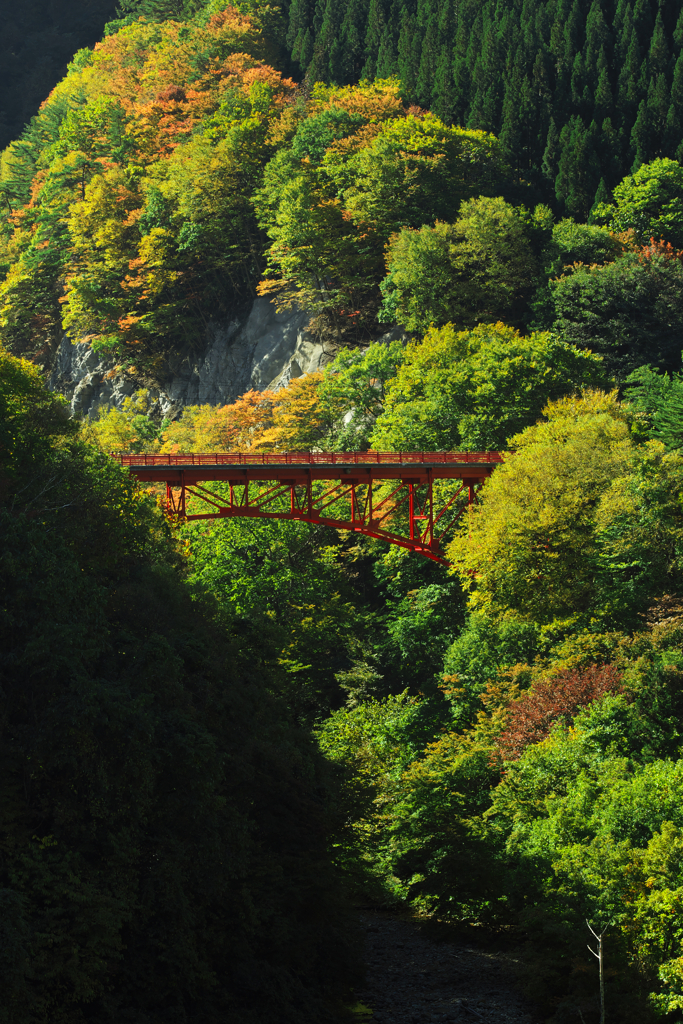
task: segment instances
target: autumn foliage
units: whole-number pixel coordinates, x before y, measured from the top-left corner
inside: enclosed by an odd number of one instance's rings
[[[571,720],[580,708],[609,693],[622,692],[622,673],[612,665],[593,665],[561,671],[550,679],[537,684],[510,705],[506,727],[498,739],[497,750],[504,760],[517,760],[529,745],[540,742],[548,735],[553,724],[560,720]]]

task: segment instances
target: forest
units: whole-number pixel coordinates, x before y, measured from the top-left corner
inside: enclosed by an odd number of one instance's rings
[[[683,34],[679,3],[540,3],[316,5],[129,0],[94,47],[80,49],[27,127],[0,156],[0,417],[2,830],[0,834],[0,1021],[9,1024],[322,1024],[358,1020],[354,993],[362,974],[357,904],[396,909],[515,944],[520,989],[549,1024],[600,1022],[598,968],[586,948],[591,926],[604,936],[607,1019],[625,1024],[683,1020],[683,171],[678,108]],[[294,451],[504,451],[505,459],[448,536],[444,565],[372,539],[303,523],[236,519],[179,523],[168,518],[155,487],[136,486],[109,453]],[[209,323],[248,308],[256,294],[310,312],[310,331],[336,351],[326,368],[223,406],[187,406],[176,419],[160,419],[154,399],[171,354],[200,350]],[[43,382],[63,333],[105,354],[133,392],[121,405],[81,423]],[[379,340],[396,325],[401,339]]]

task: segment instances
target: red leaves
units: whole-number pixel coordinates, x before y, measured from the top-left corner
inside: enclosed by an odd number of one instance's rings
[[[553,724],[560,719],[573,719],[578,710],[606,694],[622,692],[622,674],[613,665],[593,666],[570,669],[561,672],[551,679],[537,684],[509,706],[507,726],[498,739],[498,750],[503,760],[517,760],[527,746],[541,741],[548,735]]]
[[[187,98],[185,90],[183,87],[175,84],[171,84],[157,94],[156,100],[159,102],[169,102],[173,101],[178,102],[185,102]]]

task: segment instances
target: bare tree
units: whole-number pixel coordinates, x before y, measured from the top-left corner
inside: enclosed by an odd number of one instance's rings
[[[589,944],[587,947],[591,953],[595,956],[599,964],[600,1007],[600,1024],[605,1024],[604,976],[603,939],[608,926],[603,927],[600,933],[596,932],[589,921],[587,919],[585,923],[596,940],[598,948],[596,953]]]

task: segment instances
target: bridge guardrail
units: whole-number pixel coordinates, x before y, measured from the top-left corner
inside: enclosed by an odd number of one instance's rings
[[[503,454],[499,452],[368,452],[297,452],[260,454],[252,453],[182,453],[162,455],[110,453],[123,466],[169,466],[252,465],[281,465],[294,464],[317,465],[380,465],[393,464],[405,465],[426,463],[431,464],[497,464],[503,462]]]

